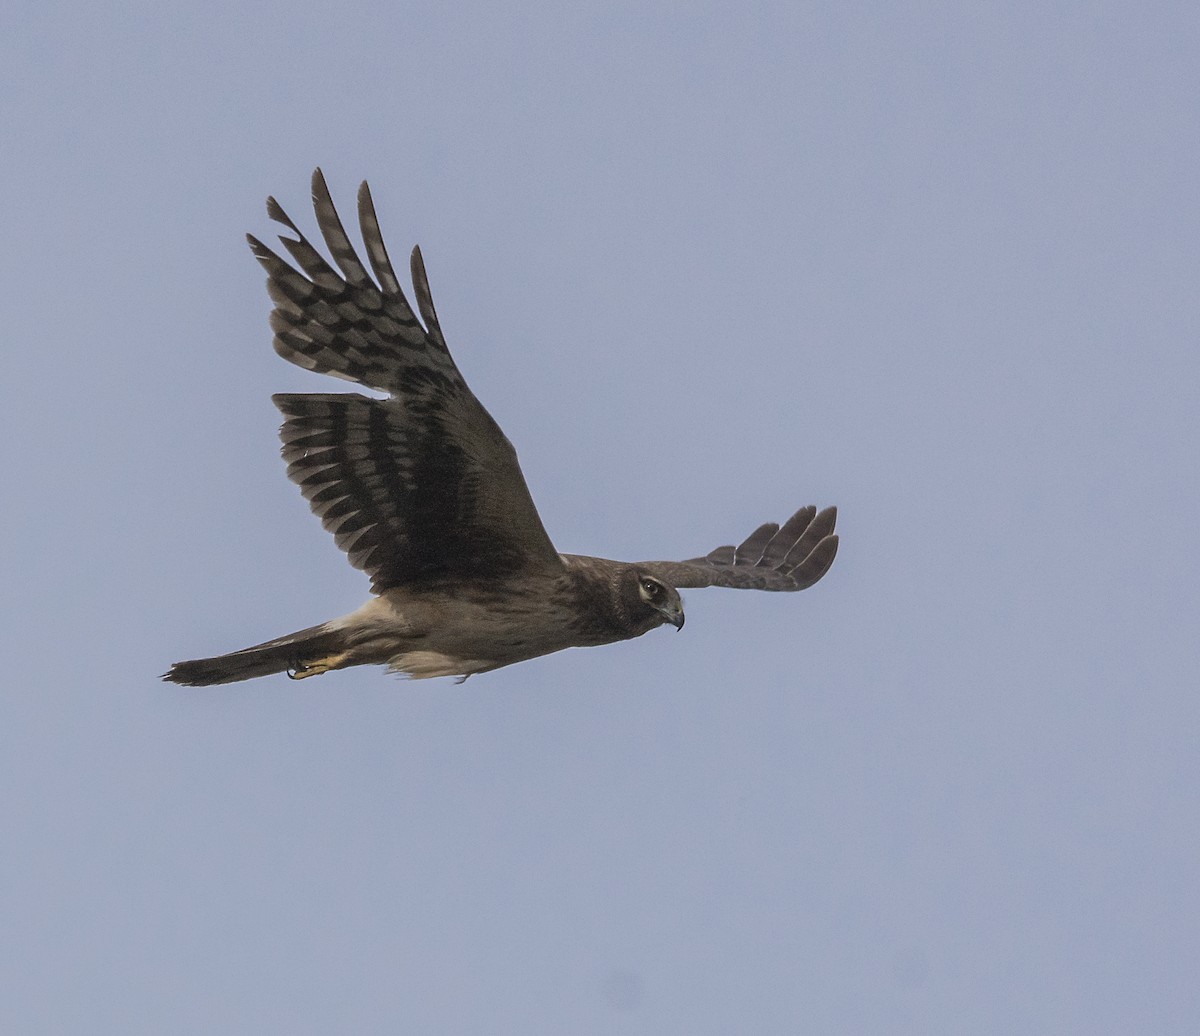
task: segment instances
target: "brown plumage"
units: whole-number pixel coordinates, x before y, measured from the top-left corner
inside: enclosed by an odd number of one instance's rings
[[[275,351],[296,365],[389,393],[387,400],[354,393],[283,394],[273,397],[284,417],[281,435],[288,474],[352,564],[369,575],[373,598],[351,615],[230,654],[174,664],[163,679],[189,685],[221,684],[284,671],[297,679],[352,665],[380,664],[417,678],[471,675],[573,646],[595,646],[639,636],[667,622],[682,629],[684,618],[678,587],[720,586],[794,592],[812,585],[830,568],[837,549],[834,508],[803,507],[784,524],[763,524],[738,547],[727,546],[692,560],[630,563],[558,553],[542,525],[510,442],[464,382],[441,333],[419,248],[412,251],[411,272],[420,321],[407,301],[389,259],[366,182],[359,191],[360,226],[371,273],[367,271],[343,228],[319,169],[311,182],[317,224],[337,268],[327,262],[271,197],[267,212],[296,236],[279,238],[300,270],[250,235],[251,251],[267,271]]]

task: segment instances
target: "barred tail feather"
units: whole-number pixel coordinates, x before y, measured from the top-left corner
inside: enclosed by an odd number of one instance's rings
[[[301,670],[313,660],[338,654],[346,649],[345,635],[341,630],[329,628],[329,624],[324,624],[224,655],[175,663],[161,679],[187,686],[208,686],[240,681],[287,671]]]

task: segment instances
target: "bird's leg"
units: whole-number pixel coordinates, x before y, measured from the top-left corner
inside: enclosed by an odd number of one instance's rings
[[[337,668],[344,664],[349,655],[349,651],[344,651],[309,661],[296,660],[287,670],[287,674],[290,679],[297,680],[321,674]]]

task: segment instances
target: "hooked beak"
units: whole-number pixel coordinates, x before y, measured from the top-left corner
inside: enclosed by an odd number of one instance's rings
[[[685,623],[685,616],[681,607],[676,606],[673,606],[662,609],[662,613],[667,621],[676,628],[677,631],[681,631]]]

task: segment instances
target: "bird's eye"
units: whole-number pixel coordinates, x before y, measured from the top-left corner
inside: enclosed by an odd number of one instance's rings
[[[659,596],[661,593],[661,586],[658,584],[650,580],[644,580],[642,583],[642,587],[646,594],[651,598]]]

